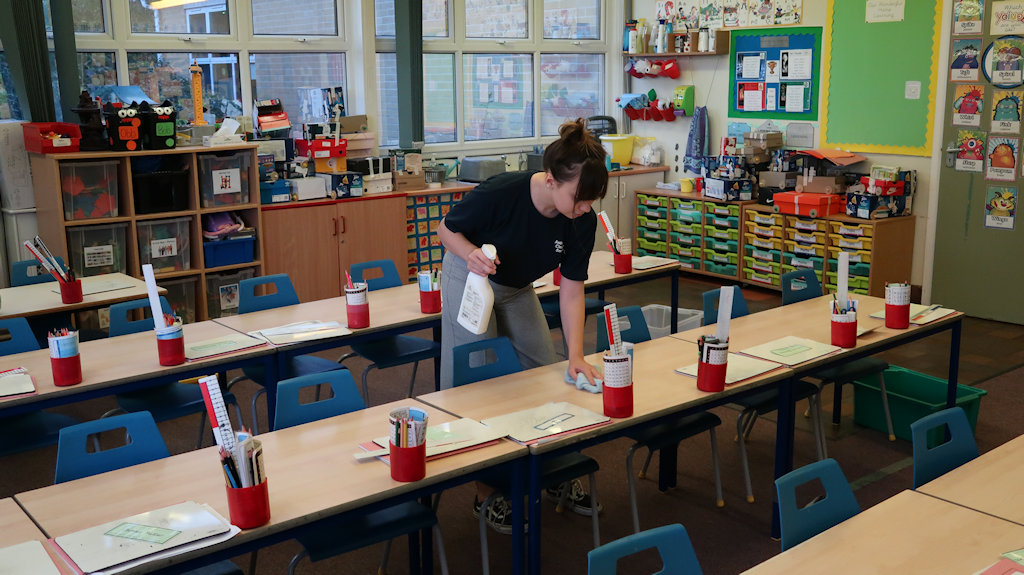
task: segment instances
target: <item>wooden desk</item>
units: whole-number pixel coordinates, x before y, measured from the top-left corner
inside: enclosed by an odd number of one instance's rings
[[[232,368],[241,362],[263,361],[271,367],[271,377],[276,371],[273,345],[261,346],[209,358],[186,362],[177,366],[166,367],[159,364],[155,335],[151,331],[80,343],[83,383],[65,387],[54,386],[48,350],[39,350],[4,357],[4,365],[8,367],[25,367],[35,382],[36,394],[22,397],[0,398],[0,410],[5,416],[40,409],[46,406],[63,404],[186,378],[199,374],[207,374]],[[183,325],[185,342],[195,342],[233,334],[234,331],[210,321]]]
[[[905,491],[881,503],[747,571],[750,575],[808,573],[849,574],[853,575],[911,573],[975,573],[998,561],[1001,553],[1020,548],[1024,539],[1024,526],[1019,525],[971,510],[914,491]]]
[[[1024,436],[1020,436],[1000,446],[920,487],[918,491],[985,513],[1024,525],[1024,495],[1020,488],[1020,479],[1024,473]],[[1018,547],[1024,547],[1023,541]]]
[[[281,533],[280,540],[288,530],[333,515],[420,496],[426,487],[437,487],[468,474],[524,456],[527,449],[509,441],[427,462],[425,480],[411,483],[396,482],[390,478],[390,467],[376,460],[358,464],[351,454],[361,451],[357,445],[386,433],[388,412],[398,406],[424,406],[414,400],[403,400],[258,436],[263,443],[272,515],[269,524],[245,531],[226,542],[155,565],[147,565],[149,570],[230,549]],[[210,504],[227,519],[229,515],[223,479],[215,446],[139,465],[19,494],[15,497],[50,538],[60,536],[103,523],[188,500]],[[453,421],[455,417],[427,406],[431,424]],[[246,549],[233,549],[236,554]]]
[[[91,289],[100,289],[104,283],[113,282],[128,284],[128,287],[83,296],[83,302],[72,304],[62,304],[57,282],[52,282],[0,289],[0,319],[21,316],[33,316],[61,312],[67,312],[102,307],[115,303],[148,297],[144,281],[121,273],[116,273],[82,278],[83,291],[87,293]],[[159,288],[160,294],[166,294],[166,288]]]
[[[0,548],[8,547],[29,541],[36,540],[44,542],[44,547],[62,574],[70,575],[70,571],[65,566],[62,561],[58,560],[53,551],[45,543],[46,537],[18,505],[13,498],[0,499]]]
[[[592,252],[588,269],[588,278],[585,283],[586,290],[590,292],[599,291],[603,293],[604,289],[640,282],[675,273],[679,268],[678,261],[663,266],[642,270],[634,269],[628,274],[616,274],[613,265],[612,252],[596,250]],[[543,297],[559,291],[559,287],[554,285],[552,271],[538,280],[547,284],[536,289],[538,296]]]

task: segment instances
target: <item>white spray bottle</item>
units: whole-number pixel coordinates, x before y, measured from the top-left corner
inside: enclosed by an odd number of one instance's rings
[[[486,276],[481,276],[473,272],[469,272],[458,315],[458,323],[471,332],[477,335],[481,335],[487,331],[494,300],[493,291]],[[495,247],[490,244],[484,244],[480,248],[485,256],[493,262],[497,255]]]

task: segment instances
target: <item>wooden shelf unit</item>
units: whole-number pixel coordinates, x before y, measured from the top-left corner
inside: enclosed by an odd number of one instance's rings
[[[124,252],[126,263],[124,273],[142,278],[138,239],[139,225],[148,225],[157,220],[189,217],[189,269],[155,273],[157,280],[197,277],[199,281],[194,296],[196,320],[209,319],[207,311],[206,282],[208,273],[252,267],[256,275],[262,274],[263,244],[263,228],[259,200],[259,186],[255,144],[241,143],[235,145],[211,147],[191,146],[163,150],[78,152],[62,154],[30,154],[36,201],[39,234],[54,254],[61,256],[70,264],[68,230],[86,229],[112,224],[126,224]],[[118,217],[65,220],[62,192],[61,163],[117,160]],[[136,212],[132,172],[132,158],[180,156],[182,169],[188,171],[187,209],[141,214]],[[235,211],[247,225],[256,229],[254,261],[206,269],[203,249],[202,214]],[[203,208],[199,180],[198,157],[220,152],[246,152],[251,155],[248,170],[248,190],[242,190],[244,203]],[[87,270],[75,269],[79,275],[86,275]]]

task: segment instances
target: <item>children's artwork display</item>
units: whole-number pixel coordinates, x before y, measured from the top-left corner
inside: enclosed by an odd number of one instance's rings
[[[818,119],[818,82],[817,71],[820,65],[821,28],[804,27],[773,30],[739,30],[730,33],[732,72],[730,83],[730,117],[743,117],[814,121]]]
[[[986,155],[986,178],[992,180],[1013,182],[1016,178],[1016,169],[1019,152],[1020,139],[1016,138],[995,136],[988,139],[987,146],[988,151]]]
[[[989,187],[985,209],[985,228],[1013,230],[1015,223],[1015,213],[1017,198],[1017,187]]]
[[[952,52],[950,82],[977,82],[979,78],[980,62],[979,58],[981,51],[982,38],[965,38],[952,40]]]
[[[986,141],[986,133],[981,131],[967,130],[959,130],[957,133],[957,148],[955,166],[956,171],[973,172],[982,172],[984,167],[984,156]]]
[[[981,121],[985,88],[981,85],[967,84],[969,85],[957,85],[952,106],[954,115],[953,118],[953,125],[958,126],[963,126],[980,127]]]
[[[705,28],[709,29],[784,26],[801,24],[803,0],[675,0],[657,0],[655,4],[655,20],[673,18],[673,25],[677,31]]]
[[[984,9],[984,0],[955,0],[953,7],[953,34],[978,34],[982,33]]]
[[[995,86],[1003,88],[1010,88],[1020,86],[1024,81],[1024,37],[1018,36],[1004,36],[994,40],[985,50],[982,65],[982,69],[987,80]]]
[[[993,95],[991,108],[992,112],[990,131],[996,134],[1016,134],[1020,132],[1021,126],[1022,101],[1024,101],[1024,91],[995,90]]]

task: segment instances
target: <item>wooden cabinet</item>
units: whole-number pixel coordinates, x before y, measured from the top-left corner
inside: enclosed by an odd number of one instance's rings
[[[635,167],[634,169],[610,173],[606,197],[592,204],[595,213],[606,211],[618,236],[635,242],[636,234],[635,224],[636,204],[636,191],[640,189],[654,188],[658,183],[663,182],[667,167]],[[595,240],[595,250],[607,250],[608,239],[600,225],[598,225]]]
[[[302,302],[307,302],[343,295],[344,272],[353,264],[378,259],[392,259],[400,272],[404,268],[406,247],[403,232],[405,225],[405,196],[386,196],[349,199],[335,202],[322,202],[282,206],[265,206],[263,212],[265,231],[265,262],[267,273],[288,273]]]

